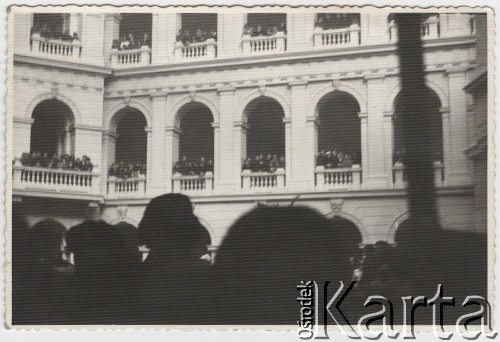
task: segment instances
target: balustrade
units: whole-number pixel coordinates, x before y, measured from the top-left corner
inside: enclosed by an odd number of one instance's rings
[[[82,49],[82,45],[79,40],[75,40],[71,42],[58,39],[51,39],[40,37],[40,34],[33,34],[30,44],[31,46],[31,51],[35,54],[40,55],[45,57],[50,56],[66,59],[78,59],[81,57]]]
[[[20,166],[13,165],[13,189],[20,190],[41,190],[60,193],[73,193],[99,195],[99,174],[86,171],[76,171]]]
[[[173,192],[175,192],[193,195],[199,195],[208,194],[212,193],[213,189],[213,172],[207,172],[203,175],[183,175],[176,173],[173,175],[172,180]]]
[[[317,26],[313,34],[315,48],[328,47],[334,47],[339,48],[352,46],[356,46],[360,45],[360,28],[358,24],[354,24],[349,27],[338,29],[333,29],[325,30]]]
[[[115,49],[111,50],[111,66],[114,68],[122,68],[142,66],[149,65],[150,63],[151,49],[147,46],[143,46],[139,49],[121,50]]]
[[[212,37],[204,42],[190,43],[185,45],[181,42],[176,42],[174,46],[174,57],[176,61],[187,61],[209,59],[214,59],[216,56],[216,42]]]
[[[399,189],[407,187],[407,178],[404,165],[400,162],[396,162],[393,168],[393,180],[394,188]],[[440,161],[434,161],[433,165],[434,179],[434,187],[440,187],[444,186],[444,172],[443,163]]]
[[[242,175],[242,188],[247,191],[256,192],[281,190],[285,188],[285,171],[282,167],[273,172],[253,172],[250,170],[243,170]]]
[[[107,197],[111,199],[126,198],[141,198],[145,196],[146,188],[146,177],[129,178],[125,179],[110,177],[107,182]]]
[[[260,36],[252,37],[245,34],[242,38],[242,46],[244,54],[263,54],[277,52],[282,52],[286,51],[286,36],[284,32],[278,32],[271,36]]]
[[[356,164],[349,168],[340,168],[326,169],[321,166],[316,167],[315,174],[315,179],[316,189],[321,190],[359,190],[361,185],[361,170],[360,165]]]

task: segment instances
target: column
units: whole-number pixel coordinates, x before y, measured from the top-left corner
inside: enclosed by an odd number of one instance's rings
[[[26,53],[30,51],[30,35],[31,29],[33,25],[33,13],[15,13],[13,20],[14,25],[14,29],[12,33],[14,36],[14,53]],[[38,44],[35,48],[38,49]]]
[[[220,124],[217,122],[213,122],[212,125],[214,137],[214,157],[213,161],[214,171],[212,174],[213,178],[210,179],[210,182],[214,182],[215,174],[216,172],[217,174],[220,169],[220,151],[221,147],[220,138]],[[212,190],[213,186],[210,186],[210,191]],[[219,176],[218,178],[217,176],[218,181],[220,180]],[[216,186],[219,184],[215,182]],[[207,184],[207,188],[208,190],[208,186]],[[208,183],[208,178],[207,181]]]
[[[394,145],[393,122],[393,112],[384,112],[383,121],[384,130],[383,131],[384,140],[385,162],[386,164],[385,169],[387,170],[386,174],[387,180],[387,185],[392,185],[394,181],[393,180],[393,149]]]
[[[218,37],[217,46],[217,57],[227,57],[236,56],[242,53],[241,40],[244,26],[247,20],[247,13],[218,13],[217,20]]]
[[[443,123],[443,135],[447,135],[449,140],[449,145],[445,151],[444,159],[445,161],[445,167],[450,169],[445,171],[447,176],[445,180],[446,185],[461,185],[470,184],[471,182],[468,170],[468,163],[467,158],[464,152],[467,148],[467,95],[463,88],[466,86],[466,69],[460,68],[458,69],[447,70],[448,78],[449,100],[449,124],[448,131],[444,131],[444,120]]]
[[[103,149],[101,161],[102,164],[100,169],[101,171],[101,184],[102,194],[105,195],[107,194],[107,188],[108,172],[109,168],[115,161],[115,156],[116,140],[117,136],[115,132],[105,131],[103,134],[102,143],[103,141]]]
[[[119,40],[119,32],[121,17],[121,15],[117,13],[113,14],[109,14],[105,15],[104,20],[104,59],[106,64],[110,64],[110,54],[112,46],[114,40]],[[83,48],[84,52],[88,47],[89,43],[88,45],[85,41]],[[86,27],[90,24],[89,22],[85,25],[87,30],[92,29],[92,27]],[[88,21],[90,20],[90,16],[87,20]]]
[[[170,177],[166,178],[166,172],[168,168],[166,162],[166,142],[165,131],[167,111],[166,108],[167,94],[163,93],[151,93],[152,105],[153,121],[151,127],[151,133],[148,134],[148,142],[147,191],[148,195],[155,196],[165,193],[167,190],[168,183],[170,182]]]
[[[315,173],[314,173],[316,166],[316,156],[318,152],[318,127],[320,123],[319,118],[313,116],[306,118],[306,128],[307,150],[307,157],[305,167],[308,173],[307,179],[309,183],[309,188],[312,189],[315,187]]]
[[[290,133],[286,135],[286,150],[287,166],[286,164],[287,174],[287,187],[294,191],[298,191],[310,189],[310,178],[314,171],[314,167],[311,168],[311,152],[315,147],[310,145],[315,143],[310,138],[307,123],[307,98],[307,82],[300,81],[289,83],[291,99],[291,119],[288,124],[285,120],[285,131]]]
[[[286,162],[285,169],[285,181],[288,188],[288,184],[291,179],[292,169],[292,159],[294,158],[292,151],[292,119],[290,118],[284,117],[283,122],[285,126],[285,164]]]
[[[76,32],[78,36],[81,40],[82,28],[82,14],[80,13],[72,13],[70,14],[69,23],[69,31],[70,35],[72,35]]]
[[[368,154],[369,150],[368,143],[368,116],[367,112],[361,112],[357,115],[360,119],[361,133],[361,166],[363,174],[362,182],[364,183],[365,175],[369,173],[367,167],[368,165]]]
[[[246,151],[247,137],[248,125],[244,122],[239,121],[234,123],[234,171],[235,169],[234,180],[235,190],[241,191],[241,180],[242,166],[242,162],[246,157]]]
[[[169,59],[175,40],[176,28],[176,18],[174,15],[165,13],[153,13],[152,22],[152,35],[151,39],[152,43],[152,64],[165,64]],[[173,25],[170,25],[172,20],[170,19],[174,19]],[[170,29],[175,34],[171,35]]]
[[[23,153],[29,153],[30,151],[31,126],[35,120],[30,117],[13,117],[13,145],[12,143],[13,150],[13,158],[20,158]]]
[[[179,128],[172,126],[168,126],[165,130],[166,134],[165,141],[165,174],[166,192],[172,192],[172,171],[174,164],[178,161],[179,157],[179,137],[181,132]]]
[[[218,137],[214,135],[215,151],[218,156],[218,163],[215,163],[214,173],[215,191],[225,193],[234,193],[236,184],[240,184],[236,181],[240,171],[241,167],[241,160],[238,164],[237,159],[241,158],[238,152],[242,152],[237,147],[237,137],[233,135],[234,125],[234,121],[233,117],[236,110],[235,89],[233,86],[218,87],[220,116],[218,126]]]
[[[101,127],[82,125],[74,125],[74,154],[76,158],[82,158],[82,156],[86,155],[90,158],[92,163],[96,166],[101,167],[102,147],[102,129]]]
[[[365,189],[383,189],[388,187],[387,179],[386,160],[384,150],[384,125],[383,108],[386,91],[385,88],[383,75],[365,76],[367,91],[368,114],[367,112],[367,133],[362,132],[362,135],[367,134],[367,158],[363,163],[363,185]]]
[[[308,50],[313,48],[313,33],[314,29],[315,13],[311,12],[306,12],[302,13],[288,13],[287,18],[289,18],[287,21],[287,51],[301,51]]]

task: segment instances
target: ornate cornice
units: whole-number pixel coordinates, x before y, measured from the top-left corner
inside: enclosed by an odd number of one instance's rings
[[[20,63],[38,65],[50,67],[59,69],[72,70],[76,70],[89,73],[97,74],[101,76],[107,76],[112,74],[112,69],[107,67],[93,65],[54,59],[43,58],[31,56],[20,54],[14,54],[14,63]]]

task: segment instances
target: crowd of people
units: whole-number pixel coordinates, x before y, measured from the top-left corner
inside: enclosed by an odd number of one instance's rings
[[[315,27],[318,27],[324,30],[335,29],[346,28],[354,24],[360,25],[360,18],[359,14],[347,13],[321,13],[323,14],[318,14],[317,19],[315,23]]]
[[[13,289],[13,324],[258,324],[265,325],[282,324],[295,325],[300,316],[299,293],[297,287],[301,282],[316,281],[322,292],[325,281],[330,283],[328,298],[332,297],[341,281],[347,286],[353,285],[355,289],[345,296],[341,311],[356,323],[360,316],[367,313],[364,303],[368,295],[384,295],[394,304],[396,323],[401,325],[402,311],[401,295],[434,295],[438,284],[443,284],[446,294],[461,299],[470,292],[480,295],[485,291],[486,267],[486,249],[485,236],[441,230],[438,226],[431,235],[416,234],[416,226],[409,226],[395,248],[382,241],[359,248],[359,231],[348,230],[340,220],[328,219],[313,209],[301,206],[258,206],[235,221],[218,248],[216,259],[209,263],[204,257],[211,242],[210,235],[193,213],[193,207],[188,196],[170,193],[154,198],[148,205],[137,229],[128,226],[116,227],[99,220],[88,220],[68,230],[53,220],[46,220],[29,227],[21,212],[14,208],[12,221]],[[457,315],[464,314],[449,307],[445,319],[455,322]],[[64,243],[73,256],[73,265],[63,258]],[[144,262],[138,247],[144,245],[150,250]],[[425,317],[417,316],[417,322],[428,324],[432,318],[431,314]]]
[[[55,153],[52,157],[46,152],[34,151],[30,153],[23,153],[20,160],[22,166],[56,169],[79,171],[86,171],[91,172],[94,167],[89,157],[85,155],[81,158],[77,158],[73,155],[65,154],[60,156]]]
[[[112,49],[123,50],[139,49],[143,46],[151,47],[151,38],[148,33],[144,33],[142,37],[138,38],[134,38],[134,34],[130,33],[128,35],[124,35],[119,39],[113,40],[112,45]]]
[[[186,156],[182,156],[182,158],[174,164],[173,169],[174,174],[177,173],[183,175],[196,175],[203,176],[205,173],[214,171],[213,167],[213,163],[211,159],[207,159],[204,157],[202,157],[191,159]]]
[[[321,166],[327,168],[347,168],[351,167],[355,164],[360,164],[356,157],[356,155],[352,155],[348,153],[345,153],[341,151],[337,152],[336,150],[329,151],[321,150],[316,157],[316,166]]]
[[[63,30],[63,27],[57,28],[52,28],[46,23],[40,24],[42,23],[36,23],[31,29],[30,35],[32,36],[38,33],[40,37],[46,39],[54,39],[61,40],[69,42],[73,42],[75,40],[80,40],[77,32],[71,34],[68,28]]]
[[[286,34],[286,23],[287,22],[283,21],[278,24],[274,25],[266,25],[260,24],[252,25],[248,23],[244,25],[243,31],[243,35],[246,36],[256,37],[259,36],[272,36],[278,32],[282,32]]]
[[[181,43],[185,45],[188,45],[192,43],[199,43],[204,42],[210,39],[217,41],[217,30],[209,30],[209,31],[198,28],[195,32],[191,32],[187,29],[180,29],[176,37],[176,41]]]
[[[108,171],[108,177],[113,177],[122,179],[133,178],[145,177],[146,173],[146,163],[127,163],[123,161],[118,162],[113,162]]]
[[[245,170],[250,170],[253,172],[275,172],[277,169],[285,167],[285,158],[282,154],[279,157],[275,154],[268,154],[267,157],[262,154],[255,156],[246,158],[243,162],[242,169]]]

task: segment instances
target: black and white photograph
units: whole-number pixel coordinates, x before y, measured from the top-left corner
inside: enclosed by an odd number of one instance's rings
[[[493,79],[494,11],[486,7],[358,7],[202,6],[12,6],[8,8],[6,127],[6,323],[9,328],[117,326],[230,330],[244,328],[296,331],[299,339],[335,339],[336,333],[355,338],[410,336],[425,330],[442,338],[496,337],[493,324],[494,208]]]

